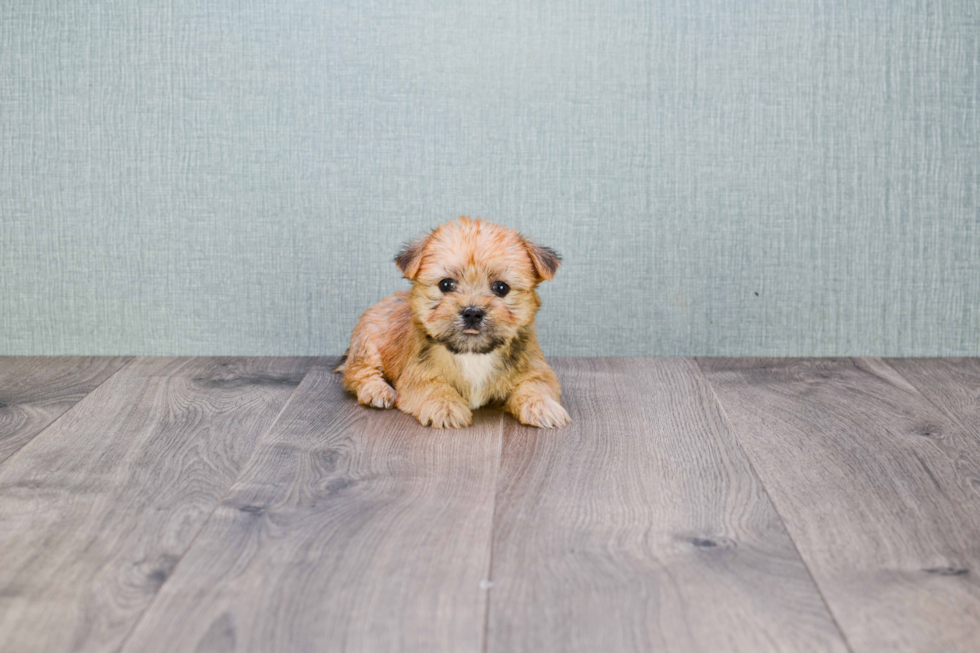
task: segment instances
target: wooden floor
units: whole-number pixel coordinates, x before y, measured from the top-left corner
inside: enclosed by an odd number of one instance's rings
[[[423,652],[785,651],[980,652],[980,359],[559,359],[554,362],[573,424],[562,431],[529,430],[495,410],[478,411],[472,428],[456,431],[427,430],[399,412],[365,409],[342,391],[332,358],[0,358],[0,652],[418,651]]]

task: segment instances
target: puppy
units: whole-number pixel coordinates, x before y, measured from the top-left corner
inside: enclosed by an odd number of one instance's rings
[[[413,289],[398,292],[374,305],[363,314],[353,332],[347,354],[337,371],[344,374],[344,387],[364,405],[387,409],[393,406],[436,428],[459,428],[472,424],[471,410],[488,404],[499,405],[523,424],[544,428],[561,428],[571,420],[559,401],[561,390],[557,378],[545,360],[535,337],[534,319],[541,303],[535,287],[543,280],[552,280],[561,260],[555,251],[532,243],[513,230],[481,220],[462,217],[441,227],[406,247],[394,260]]]

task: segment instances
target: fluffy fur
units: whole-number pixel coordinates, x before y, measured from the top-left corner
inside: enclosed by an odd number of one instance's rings
[[[395,407],[417,418],[420,423],[438,428],[459,428],[472,424],[472,409],[489,404],[499,405],[523,424],[544,428],[561,428],[571,420],[559,401],[561,387],[539,348],[533,322],[541,303],[535,287],[542,281],[554,278],[561,257],[550,249],[536,245],[513,230],[486,221],[460,217],[407,246],[394,259],[404,276],[412,282],[411,290],[396,293],[372,306],[362,315],[353,332],[346,358],[337,371],[344,374],[344,386],[364,405],[385,409]],[[477,326],[467,322],[462,313],[465,309],[483,311],[484,317]],[[447,293],[439,284],[450,279],[455,286]],[[507,285],[510,290],[501,296],[500,289],[499,281]]]

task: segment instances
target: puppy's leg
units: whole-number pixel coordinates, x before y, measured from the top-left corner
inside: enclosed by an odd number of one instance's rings
[[[524,347],[516,358],[514,363],[518,371],[507,399],[504,404],[504,410],[514,416],[523,424],[540,428],[560,428],[570,423],[571,419],[559,401],[561,390],[557,377],[546,361],[539,347],[532,331],[524,337]]]
[[[456,390],[437,378],[408,374],[399,379],[396,404],[398,409],[415,417],[424,426],[430,425],[436,428],[459,428],[469,426],[472,422],[472,413],[468,406]]]
[[[569,415],[559,402],[557,393],[545,383],[530,379],[522,382],[516,386],[504,405],[504,409],[524,424],[540,428],[560,428],[572,422]]]
[[[396,391],[384,379],[382,358],[377,348],[371,341],[353,342],[347,359],[343,367],[344,378],[343,387],[356,395],[359,403],[376,408],[388,409],[394,405],[396,400]]]
[[[556,376],[537,348],[533,346],[528,353],[526,372],[518,378],[504,405],[504,410],[511,414],[523,424],[540,428],[560,428],[572,422],[569,415],[559,402],[561,390]]]

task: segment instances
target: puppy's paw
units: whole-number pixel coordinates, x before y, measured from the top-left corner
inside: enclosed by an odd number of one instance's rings
[[[423,406],[418,417],[420,423],[425,426],[430,425],[435,428],[441,429],[446,428],[460,428],[470,426],[472,422],[472,411],[464,404],[457,401],[437,401]]]
[[[389,409],[395,404],[396,396],[395,390],[386,382],[380,378],[372,379],[361,384],[357,391],[357,395],[358,401],[362,404],[376,408],[385,409]]]
[[[571,422],[569,415],[559,402],[549,397],[543,396],[527,399],[519,408],[518,418],[521,423],[539,428],[562,428]]]

